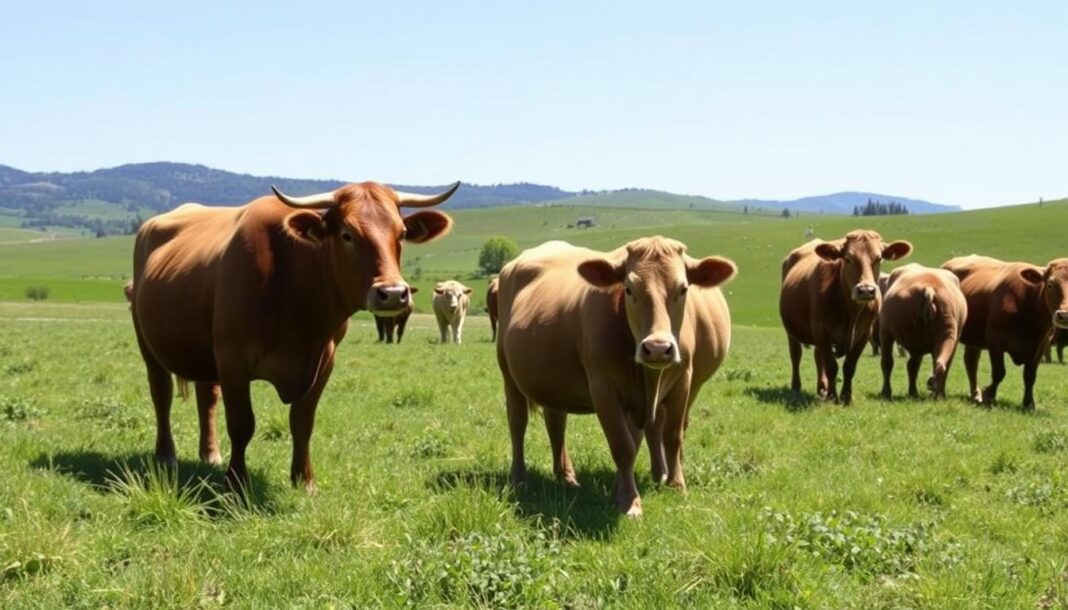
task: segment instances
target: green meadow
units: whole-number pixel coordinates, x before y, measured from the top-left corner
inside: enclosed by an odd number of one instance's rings
[[[257,428],[248,456],[253,488],[249,504],[238,503],[224,491],[221,470],[196,462],[196,405],[176,400],[173,419],[180,466],[175,476],[151,465],[155,428],[145,376],[120,288],[129,276],[132,237],[31,242],[0,237],[0,463],[7,477],[0,489],[0,606],[7,608],[373,607],[598,608],[1068,608],[1068,365],[1041,366],[1034,414],[1020,411],[1020,369],[1012,366],[993,409],[970,405],[960,355],[951,367],[947,401],[881,399],[878,360],[866,355],[859,365],[851,408],[812,399],[815,373],[810,357],[803,361],[804,400],[791,399],[785,337],[778,324],[777,291],[781,258],[811,229],[829,239],[861,226],[914,243],[913,261],[931,265],[971,252],[1041,263],[1068,254],[1062,231],[1068,201],[944,215],[868,218],[805,215],[790,220],[721,210],[585,207],[531,207],[454,212],[454,233],[430,245],[405,247],[405,274],[422,289],[415,301],[427,312],[432,282],[456,277],[475,288],[475,310],[484,300],[485,279],[473,276],[479,248],[490,235],[511,235],[523,248],[554,238],[608,250],[640,235],[659,234],[683,240],[694,256],[721,254],[737,262],[740,275],[725,288],[735,326],[729,359],[697,397],[685,443],[686,493],[653,485],[644,448],[638,462],[645,517],[633,521],[616,514],[609,497],[615,469],[595,417],[570,417],[568,443],[581,487],[569,490],[553,481],[546,434],[535,416],[526,435],[530,483],[516,490],[507,485],[510,450],[499,374],[485,316],[468,319],[463,346],[439,345],[432,315],[416,314],[401,346],[378,345],[368,314],[356,315],[319,408],[312,450],[319,491],[312,497],[289,486],[290,441],[287,410],[266,383],[253,386]],[[31,303],[26,287],[48,285],[49,299]],[[598,219],[593,230],[567,228],[583,215]],[[892,384],[903,396],[905,368],[899,360]],[[219,415],[224,460],[230,447]]]

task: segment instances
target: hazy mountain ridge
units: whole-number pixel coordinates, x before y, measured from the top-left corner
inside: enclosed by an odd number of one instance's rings
[[[272,185],[296,195],[333,190],[347,182],[340,180],[299,179],[235,173],[194,164],[154,162],[124,165],[87,172],[27,172],[0,164],[0,207],[19,210],[28,218],[54,214],[56,209],[87,201],[105,202],[125,208],[131,214],[166,211],[184,202],[193,201],[209,205],[238,205],[269,193]],[[701,196],[676,194],[648,189],[624,189],[609,191],[567,191],[556,187],[529,183],[483,185],[465,184],[444,207],[455,209],[541,203],[560,205],[612,206],[674,209],[743,210],[747,208],[770,210],[788,209],[810,213],[851,214],[854,205],[863,205],[869,199],[904,203],[912,213],[959,211],[959,206],[948,206],[907,198],[870,193],[848,192],[784,201],[754,199],[723,201]],[[394,185],[397,189],[423,193],[439,191],[447,186]]]
[[[813,196],[789,200],[771,200],[749,199],[732,201],[731,203],[760,207],[781,209],[785,207],[793,211],[800,211],[812,213],[841,214],[852,214],[855,206],[862,207],[870,200],[884,203],[895,202],[904,204],[910,213],[919,214],[942,213],[962,210],[961,206],[954,205],[939,204],[921,200],[897,196],[866,192],[847,191],[819,196]]]

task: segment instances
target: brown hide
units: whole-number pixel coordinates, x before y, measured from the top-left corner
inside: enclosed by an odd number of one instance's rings
[[[486,301],[486,306],[490,321],[492,334],[492,340],[496,341],[499,312],[499,278],[494,278],[489,284],[487,288]]]
[[[883,387],[883,398],[891,398],[890,377],[894,362],[892,348],[894,342],[899,343],[910,355],[908,363],[908,394],[913,397],[918,396],[917,375],[922,356],[931,354],[933,371],[927,384],[936,397],[945,398],[945,380],[955,352],[956,346],[967,316],[967,305],[957,277],[947,270],[927,268],[917,264],[910,264],[898,268],[889,276],[879,316],[880,339],[882,351]]]
[[[885,244],[877,231],[857,230],[849,233],[843,238],[829,242],[813,240],[792,251],[783,261],[780,300],[780,314],[788,339],[792,369],[791,390],[800,394],[801,385],[799,368],[803,345],[814,345],[817,370],[817,391],[820,396],[829,399],[838,399],[836,379],[838,369],[837,358],[845,356],[841,401],[847,405],[851,400],[853,378],[857,361],[867,342],[881,302],[877,281],[881,261],[902,259],[911,252],[911,243],[900,241]]]
[[[432,210],[401,217],[399,206],[423,207],[441,202],[456,189],[436,198],[402,195],[376,183],[350,184],[330,194],[294,199],[283,195],[262,197],[242,207],[208,207],[189,203],[146,221],[138,232],[133,255],[132,312],[137,339],[147,367],[157,419],[157,458],[173,463],[175,458],[169,423],[172,374],[197,382],[202,436],[214,436],[214,398],[220,385],[233,449],[228,477],[241,486],[247,481],[243,454],[255,428],[248,387],[251,380],[262,379],[272,384],[283,402],[291,404],[291,424],[294,436],[293,480],[313,484],[307,448],[318,398],[331,372],[335,346],[344,335],[350,315],[368,307],[379,313],[394,316],[410,296],[400,272],[401,241],[421,243],[445,234],[452,224],[448,216]]]
[[[523,438],[528,408],[543,406],[553,452],[554,473],[571,484],[576,480],[563,441],[567,413],[597,413],[617,466],[617,507],[633,516],[642,512],[633,476],[633,461],[643,425],[650,444],[655,480],[682,487],[681,444],[688,410],[703,383],[717,370],[726,355],[730,340],[730,314],[718,284],[734,275],[734,264],[714,256],[696,262],[685,255],[682,243],[658,237],[635,241],[609,254],[552,241],[525,252],[505,267],[500,276],[497,352],[505,388],[513,450],[512,479],[524,480]]]
[[[1023,366],[1024,389],[1023,406],[1029,409],[1034,408],[1033,386],[1037,377],[1037,368],[1053,336],[1055,319],[1059,325],[1068,326],[1068,258],[1054,259],[1045,268],[1021,262],[1006,262],[988,257],[973,255],[951,259],[941,266],[958,276],[968,305],[969,314],[960,340],[965,346],[965,361],[972,400],[988,404],[996,400],[997,389],[1005,374],[1004,355],[1008,355],[1015,364]],[[989,351],[992,373],[992,383],[980,391],[977,378],[977,370],[980,353],[984,349]]]

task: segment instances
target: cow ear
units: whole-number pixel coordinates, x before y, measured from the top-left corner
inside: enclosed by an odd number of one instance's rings
[[[816,246],[815,253],[821,258],[827,261],[834,261],[839,259],[842,257],[842,253],[839,247],[833,243],[825,242]]]
[[[414,286],[409,286],[409,290],[410,294],[414,294],[418,292],[418,288]]]
[[[1039,285],[1043,283],[1045,279],[1044,269],[1032,267],[1026,267],[1020,271],[1020,276],[1029,283]]]
[[[898,240],[884,246],[882,253],[882,258],[889,261],[898,260],[906,257],[910,255],[913,248],[910,242]]]
[[[433,290],[434,294],[440,295],[444,293],[444,289],[439,287],[435,287]]]
[[[468,287],[464,287],[464,294],[471,294],[473,290],[472,288]]]
[[[451,230],[453,220],[447,215],[435,210],[426,210],[405,217],[404,222],[406,231],[405,240],[412,243],[425,243],[443,236]]]
[[[325,237],[327,233],[326,223],[321,213],[309,210],[301,210],[292,213],[285,218],[284,222],[286,230],[292,235],[298,239],[319,244]]]
[[[737,272],[737,266],[728,259],[716,256],[712,256],[697,260],[686,257],[686,266],[687,280],[689,284],[709,288],[717,286],[733,278]]]
[[[624,264],[615,265],[607,260],[598,258],[585,261],[578,266],[577,271],[587,282],[596,287],[603,288],[609,288],[623,282],[624,276]]]

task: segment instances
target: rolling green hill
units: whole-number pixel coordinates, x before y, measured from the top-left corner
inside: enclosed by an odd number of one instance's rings
[[[739,267],[739,275],[727,288],[736,323],[766,326],[778,325],[776,293],[781,259],[792,248],[803,242],[806,229],[811,227],[819,238],[835,238],[856,227],[876,228],[887,239],[909,239],[915,246],[915,254],[907,260],[934,266],[955,255],[976,253],[1040,263],[1068,254],[1060,229],[1068,212],[1068,200],[942,215],[858,218],[837,216],[815,216],[786,219],[727,211],[628,209],[591,206],[546,205],[454,211],[455,227],[452,234],[432,244],[405,248],[405,274],[415,285],[426,291],[437,280],[458,278],[475,288],[475,308],[480,311],[486,279],[473,277],[479,248],[489,236],[509,235],[524,249],[554,238],[607,251],[641,235],[661,234],[684,241],[694,256],[721,254],[734,259]],[[36,243],[0,239],[0,289],[0,300],[24,300],[26,286],[49,285],[52,299],[60,301],[122,301],[121,284],[129,277],[132,236],[101,239],[63,240]],[[579,217],[594,217],[598,224],[592,229],[569,228]],[[417,306],[425,311],[428,297],[416,297]]]

